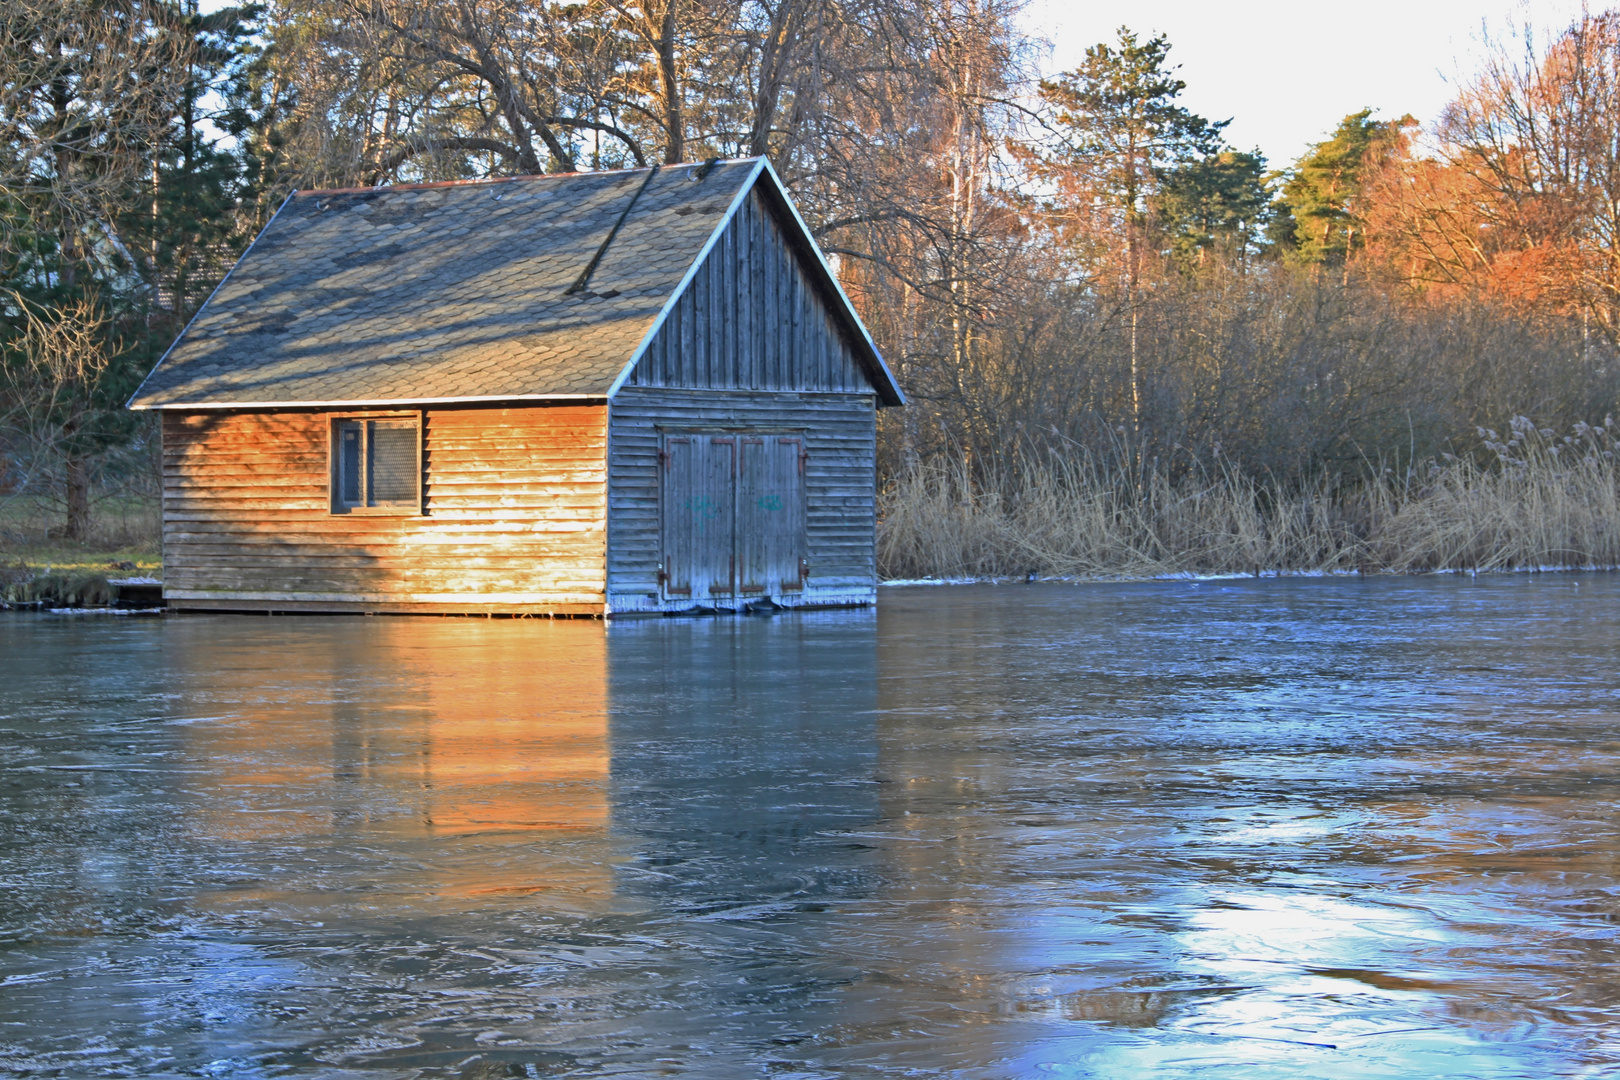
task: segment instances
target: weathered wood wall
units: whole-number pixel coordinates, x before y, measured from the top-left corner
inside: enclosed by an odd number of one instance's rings
[[[756,187],[712,249],[610,407],[608,597],[610,613],[646,612],[689,606],[693,600],[660,596],[660,509],[659,440],[662,432],[729,431],[803,434],[806,442],[805,505],[809,574],[804,591],[774,597],[789,605],[865,604],[875,601],[875,390],[832,311],[833,298],[817,282],[818,268],[790,242],[780,209]]]
[[[748,197],[699,268],[626,383],[632,386],[722,389],[826,391],[862,393],[872,389],[803,256],[792,248],[777,213],[757,187]]]
[[[328,482],[328,414],[318,412],[167,413],[163,428],[165,594],[171,606],[184,609],[472,612],[600,614],[604,606],[606,406],[601,405],[516,408],[432,408],[425,410],[425,516],[332,515]]]
[[[610,403],[609,466],[608,599],[610,613],[648,612],[690,606],[689,599],[664,604],[659,597],[659,439],[661,431],[722,430],[804,433],[807,452],[805,476],[808,578],[802,593],[777,598],[790,606],[865,604],[875,601],[875,401],[873,393],[811,393],[624,388]]]

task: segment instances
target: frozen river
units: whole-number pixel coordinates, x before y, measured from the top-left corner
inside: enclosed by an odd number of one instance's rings
[[[1539,576],[888,589],[877,612],[617,624],[463,619],[196,617],[157,619],[0,614],[0,1076],[655,1077],[1269,1078],[1610,1076],[1620,1060],[1620,576]]]

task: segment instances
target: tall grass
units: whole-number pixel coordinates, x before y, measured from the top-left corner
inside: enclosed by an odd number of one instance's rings
[[[91,534],[77,545],[90,549],[157,548],[161,531],[161,504],[155,496],[119,492],[110,494],[98,493],[93,505]],[[0,495],[0,551],[13,547],[33,547],[59,542],[64,514],[56,500],[29,494]]]
[[[1028,460],[1015,471],[984,481],[960,459],[923,464],[890,485],[879,497],[879,570],[887,578],[1028,576],[1135,578],[1175,574],[1292,573],[1357,570],[1406,572],[1440,570],[1620,566],[1620,447],[1612,419],[1603,428],[1583,424],[1564,437],[1516,416],[1506,437],[1484,430],[1487,460],[1446,455],[1417,469],[1369,468],[1361,478],[1323,478],[1303,489],[1260,482],[1230,467],[1175,481],[1161,469],[1113,468],[1080,451]]]
[[[97,500],[90,535],[76,542],[60,536],[61,510],[47,499],[26,495],[0,496],[0,605],[49,599],[72,606],[105,602],[108,577],[155,576],[161,573],[161,514],[159,501],[152,497],[120,493]]]

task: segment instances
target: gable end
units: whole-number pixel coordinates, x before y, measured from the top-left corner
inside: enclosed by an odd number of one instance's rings
[[[625,381],[629,386],[704,389],[876,393],[884,404],[900,403],[890,378],[790,207],[774,192],[775,183],[762,181],[753,186],[712,244]]]

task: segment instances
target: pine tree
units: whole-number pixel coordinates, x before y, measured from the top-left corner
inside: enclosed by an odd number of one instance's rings
[[[203,17],[192,0],[28,0],[7,6],[0,16],[0,61],[10,76],[0,96],[0,227],[7,242],[0,246],[0,445],[19,473],[12,481],[61,503],[65,537],[83,540],[90,526],[93,481],[111,453],[142,435],[145,425],[122,406],[146,370],[230,263],[242,240],[236,219],[246,180],[237,144],[208,129],[203,101],[210,100],[253,47],[247,13],[236,8]]]
[[[1266,178],[1265,161],[1259,154],[1227,150],[1159,173],[1157,193],[1150,199],[1154,221],[1165,236],[1173,257],[1183,265],[1201,265],[1212,255],[1247,260],[1256,236],[1263,235],[1269,218],[1271,197]]]
[[[1364,243],[1365,231],[1358,206],[1363,184],[1375,164],[1397,150],[1406,130],[1417,123],[1410,115],[1394,121],[1379,121],[1371,118],[1372,109],[1365,109],[1345,117],[1330,138],[1318,144],[1296,164],[1282,190],[1278,217],[1293,221],[1291,233],[1279,229],[1279,239],[1290,242],[1292,256],[1304,263],[1341,265]]]
[[[1055,179],[1073,195],[1088,195],[1109,205],[1117,213],[1125,249],[1125,292],[1131,327],[1131,406],[1133,426],[1140,427],[1140,382],[1137,359],[1137,294],[1140,283],[1147,202],[1163,170],[1212,156],[1221,150],[1221,135],[1229,121],[1211,122],[1176,103],[1186,85],[1166,63],[1170,45],[1162,34],[1143,42],[1125,26],[1118,29],[1118,48],[1101,42],[1087,50],[1085,61],[1076,69],[1040,83],[1041,98],[1053,111],[1051,123],[1056,136],[1037,162],[1039,170]]]

